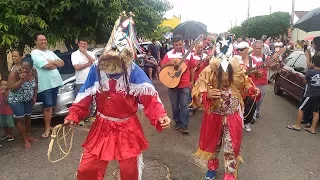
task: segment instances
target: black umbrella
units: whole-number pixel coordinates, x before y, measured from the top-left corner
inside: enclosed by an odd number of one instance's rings
[[[178,25],[178,26],[174,28],[173,33],[174,37],[176,35],[182,35],[185,40],[190,39],[196,39],[199,35],[203,34],[207,34],[207,26],[204,24],[200,22],[194,21],[188,21],[183,23],[182,23]]]
[[[302,30],[306,32],[317,31],[319,31],[320,29],[320,7],[315,9],[314,9],[311,11],[310,11],[307,13],[292,26],[295,28],[297,28]]]

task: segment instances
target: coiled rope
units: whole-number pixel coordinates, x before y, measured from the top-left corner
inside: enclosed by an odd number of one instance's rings
[[[54,163],[58,162],[62,160],[69,155],[70,152],[72,148],[73,142],[74,132],[74,128],[73,126],[69,126],[69,124],[59,124],[53,128],[51,135],[51,141],[50,141],[47,155],[50,162]],[[54,143],[55,139],[59,148],[61,158],[54,160],[52,160],[51,155],[53,148]],[[67,145],[67,141],[66,137],[70,134],[71,134],[69,146]],[[58,137],[60,132],[62,128],[62,137]],[[64,145],[64,149],[62,146],[60,142],[62,140],[63,140]],[[66,130],[66,128],[69,128],[69,130]]]

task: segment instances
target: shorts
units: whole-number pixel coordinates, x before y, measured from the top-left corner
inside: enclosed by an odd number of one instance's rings
[[[38,93],[37,97],[37,101],[43,103],[43,108],[51,108],[56,106],[57,98],[59,87],[57,87],[55,88],[49,89],[44,91],[40,93]]]
[[[304,97],[301,102],[300,106],[299,107],[300,110],[305,111],[310,109],[312,113],[313,112],[319,112],[320,106],[320,97]]]
[[[28,101],[28,102],[9,103],[9,105],[11,108],[14,114],[14,117],[17,118],[23,118],[23,117],[31,115],[32,111],[32,106],[33,108],[32,101]]]
[[[1,113],[0,118],[0,127],[5,128],[13,128],[14,126],[14,122],[13,115],[2,115]]]

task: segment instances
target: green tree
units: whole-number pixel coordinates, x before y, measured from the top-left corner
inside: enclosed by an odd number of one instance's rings
[[[173,29],[172,28],[167,26],[163,27],[164,26],[158,26],[158,28],[154,30],[155,31],[151,34],[150,38],[153,39],[155,39],[159,41],[165,40],[164,35],[168,32],[172,32]]]
[[[244,35],[243,28],[242,26],[236,26],[232,28],[231,27],[230,32],[231,34],[235,34],[236,37],[239,37]]]
[[[7,59],[6,54],[6,50],[13,47],[17,48],[17,46],[21,45],[21,42],[31,42],[31,38],[35,29],[40,30],[44,30],[48,28],[47,23],[40,17],[36,14],[30,13],[31,9],[38,6],[44,8],[43,4],[40,0],[34,1],[32,5],[26,1],[12,0],[1,0],[0,3],[0,66],[1,76],[7,76],[8,74]]]
[[[0,50],[1,72],[5,69],[6,63],[5,50],[11,47],[17,46],[22,49],[26,45],[33,47],[33,36],[38,32],[45,33],[51,45],[58,41],[64,41],[69,50],[76,46],[74,42],[79,36],[85,36],[98,43],[107,42],[115,21],[121,11],[131,11],[136,15],[135,19],[137,34],[141,37],[151,37],[158,26],[162,21],[163,14],[172,7],[166,0],[76,0],[0,0]]]
[[[246,36],[258,39],[260,39],[262,35],[273,36],[275,36],[286,33],[288,28],[290,27],[290,14],[286,12],[276,12],[269,15],[259,16],[253,17],[248,19],[243,22],[242,22],[241,26],[237,26],[231,29],[231,33],[237,34],[235,35],[237,36]]]
[[[121,0],[123,3],[123,8],[124,10],[133,12],[136,15],[135,20],[136,25],[135,25],[138,36],[143,37],[150,38],[154,35],[154,31],[158,29],[160,27],[158,27],[161,23],[163,21],[163,17],[166,11],[170,10],[172,7],[170,3],[166,0]]]

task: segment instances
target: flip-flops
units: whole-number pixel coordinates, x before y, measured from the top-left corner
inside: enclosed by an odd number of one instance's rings
[[[311,126],[311,124],[307,124],[306,123],[305,128],[310,128]]]
[[[26,143],[25,145],[24,143],[24,148],[27,149],[31,148],[31,144],[30,143]]]
[[[287,128],[291,130],[299,131],[301,130],[294,127],[292,126],[294,125],[288,125]]]
[[[50,136],[53,129],[51,126],[49,131],[45,131],[42,135],[42,138],[48,138]]]
[[[49,132],[45,132],[42,134],[42,138],[48,138],[50,136],[51,132],[50,130]]]
[[[30,137],[27,138],[29,142],[33,142],[38,141],[37,139]]]
[[[317,134],[313,132],[310,132],[312,131],[308,128],[304,128],[304,130],[312,134]]]

